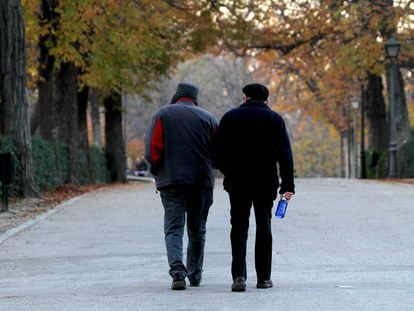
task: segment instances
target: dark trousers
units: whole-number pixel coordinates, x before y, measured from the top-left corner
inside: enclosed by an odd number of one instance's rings
[[[206,224],[209,208],[213,201],[213,190],[208,188],[184,187],[177,188],[169,187],[170,188],[160,190],[160,193],[165,212],[164,217],[164,230],[168,261],[170,269],[169,273],[173,278],[178,277],[184,277],[188,276],[191,282],[199,282],[201,278],[203,264],[205,240],[206,228]],[[186,267],[183,263],[183,235],[186,222],[187,226],[188,241]]]
[[[271,211],[273,203],[273,199],[263,196],[246,192],[229,192],[231,208],[231,234],[232,256],[232,273],[233,279],[239,276],[244,276],[247,280],[246,261],[246,247],[248,235],[250,211],[253,203],[254,208],[256,223],[255,258],[255,266],[258,281],[269,280],[271,275],[272,247],[271,216]]]

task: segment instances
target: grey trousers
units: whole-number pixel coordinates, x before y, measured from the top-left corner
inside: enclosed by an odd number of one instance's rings
[[[164,230],[166,247],[169,266],[169,273],[173,278],[180,277],[188,277],[191,283],[199,283],[201,279],[203,264],[206,229],[206,223],[209,209],[213,201],[213,190],[208,188],[190,187],[184,187],[170,187],[160,190],[160,193],[165,212],[164,217]],[[183,236],[185,224],[187,224],[187,229],[188,239],[186,265],[183,264]]]

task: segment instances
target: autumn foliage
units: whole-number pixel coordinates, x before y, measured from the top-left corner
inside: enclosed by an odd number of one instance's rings
[[[376,150],[385,148],[388,142],[388,113],[389,108],[387,90],[390,74],[389,62],[385,57],[384,44],[392,34],[403,44],[399,59],[398,104],[399,117],[398,122],[399,149],[410,138],[408,111],[404,85],[405,71],[414,69],[413,25],[414,7],[413,1],[369,0],[347,1],[323,0],[262,0],[258,1],[236,0],[227,1],[193,0],[21,0],[24,8],[30,86],[34,87],[45,78],[40,74],[43,64],[39,64],[39,39],[47,50],[48,56],[53,58],[55,73],[68,64],[76,69],[76,85],[80,91],[89,88],[99,91],[103,97],[124,93],[140,93],[153,87],[159,77],[171,73],[171,69],[182,61],[206,52],[218,55],[223,52],[251,58],[247,65],[257,79],[265,74],[278,110],[293,114],[298,113],[303,116],[295,132],[312,132],[314,137],[303,135],[296,139],[304,139],[297,152],[304,158],[322,158],[321,153],[336,154],[328,145],[320,146],[318,156],[312,153],[312,139],[320,135],[330,140],[337,140],[340,132],[348,130],[350,102],[353,98],[364,99],[368,126],[369,147]],[[53,9],[53,14],[46,19],[41,6],[47,2]],[[128,148],[134,155],[140,147],[133,140]],[[374,137],[382,137],[379,143]]]

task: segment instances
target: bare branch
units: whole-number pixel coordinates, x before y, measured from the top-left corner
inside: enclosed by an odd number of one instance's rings
[[[312,46],[314,46],[325,37],[321,34],[317,34],[309,39],[310,40],[300,40],[294,43],[286,45],[280,44],[259,44],[247,46],[247,48],[254,49],[272,50],[276,50],[280,51],[283,55],[287,55],[289,53],[293,50],[303,45],[308,43]]]

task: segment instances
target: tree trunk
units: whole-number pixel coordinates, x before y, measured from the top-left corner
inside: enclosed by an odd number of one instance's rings
[[[405,85],[402,73],[400,67],[396,66],[397,70],[396,75],[396,83],[395,87],[396,93],[396,115],[395,115],[397,135],[397,162],[399,163],[398,168],[398,177],[404,176],[404,171],[407,166],[407,161],[411,161],[411,159],[405,159],[402,152],[402,148],[409,139],[411,135],[410,130],[410,126],[405,89]],[[386,65],[387,90],[390,95],[390,81],[391,75],[390,71],[392,67]]]
[[[89,91],[89,87],[84,87],[78,93],[78,125],[79,145],[79,149],[83,152],[86,157],[88,168],[88,172],[87,183],[93,183],[95,178],[94,177],[92,164],[90,152],[89,147],[88,130],[87,121],[87,114]]]
[[[105,151],[107,160],[107,164],[110,174],[110,178],[112,182],[126,182],[126,159],[125,146],[123,134],[122,113],[122,103],[121,94],[115,93],[104,99],[105,113]]]
[[[55,105],[58,119],[58,141],[67,145],[69,153],[69,167],[68,174],[64,181],[74,184],[79,184],[77,173],[78,169],[77,154],[79,138],[78,133],[78,108],[77,97],[78,93],[77,88],[77,81],[78,71],[73,63],[62,63],[58,71],[56,78],[56,101]]]
[[[25,42],[24,23],[22,17],[21,5],[19,0],[0,0],[0,134],[10,135],[15,143],[19,154],[18,155],[21,165],[21,170],[18,176],[18,181],[20,194],[24,196],[33,196],[37,195],[34,178],[32,159],[31,139],[29,130],[28,111],[28,104],[25,93],[26,75]]]
[[[38,70],[39,74],[38,87],[38,101],[34,115],[33,121],[38,119],[39,129],[39,135],[44,139],[50,141],[56,140],[56,136],[57,118],[53,98],[54,100],[54,72],[55,58],[49,52],[49,48],[46,46],[47,42],[54,42],[54,36],[48,32],[46,35],[40,37],[38,45],[39,51],[39,61]],[[57,5],[56,1],[50,0],[42,0],[40,8],[40,19],[43,21],[50,22],[55,21],[58,17],[55,11]],[[32,134],[36,131],[35,122],[33,122],[31,130]],[[56,27],[55,23],[52,23],[52,28]]]
[[[89,92],[89,88],[87,87],[83,87],[78,93],[77,99],[78,103],[78,125],[79,143],[79,147],[84,150],[86,150],[89,146],[88,138],[87,117],[88,98]]]
[[[368,146],[375,151],[381,152],[380,151],[388,148],[389,136],[389,126],[388,126],[386,109],[383,94],[383,86],[381,76],[370,74],[368,76],[368,81],[366,89],[366,112],[369,132],[368,133]]]
[[[400,67],[398,67],[397,76],[398,85],[397,86],[397,112],[396,116],[397,120],[397,136],[399,149],[408,141],[411,135],[410,130],[409,114],[408,112],[404,79]]]
[[[38,134],[38,131],[40,123],[40,112],[38,108],[39,106],[37,102],[30,117],[30,132],[32,136]]]
[[[97,90],[93,89],[94,90],[91,90],[90,98],[92,127],[93,133],[93,144],[100,149],[102,149],[102,134],[100,118],[100,117],[99,95]]]
[[[54,76],[53,72],[54,64],[54,59],[52,56],[48,55],[44,63],[40,59],[39,69],[38,94],[38,101],[35,110],[34,117],[38,117],[39,132],[39,136],[44,139],[50,141],[54,141],[56,134],[56,126],[57,128],[56,119],[57,118],[54,103]],[[44,53],[48,54],[48,50],[43,46],[38,49],[41,56]],[[37,130],[34,122],[31,130],[33,134]]]

